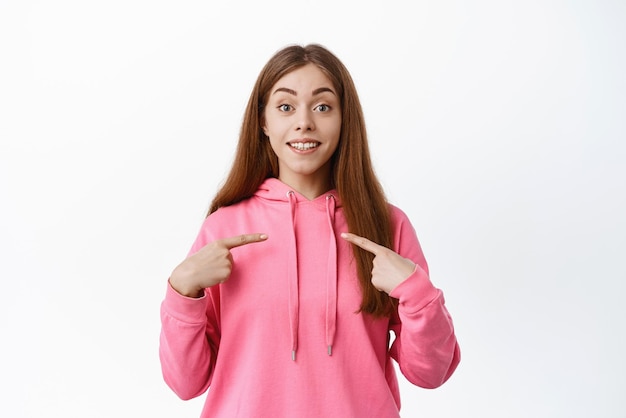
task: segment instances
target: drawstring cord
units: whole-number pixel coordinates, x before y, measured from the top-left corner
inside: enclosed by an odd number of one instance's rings
[[[287,196],[289,201],[290,207],[292,226],[292,245],[289,246],[293,252],[288,257],[289,303],[290,331],[291,331],[291,357],[294,362],[296,359],[296,355],[298,339],[299,311],[299,298],[298,279],[297,256],[297,248],[295,231],[296,213],[295,195],[293,191],[288,191]]]
[[[328,219],[329,231],[329,252],[327,272],[326,319],[326,340],[328,356],[332,355],[332,350],[336,329],[337,301],[337,247],[336,238],[334,230],[334,218],[336,203],[334,195],[328,194],[326,197],[326,207]]]

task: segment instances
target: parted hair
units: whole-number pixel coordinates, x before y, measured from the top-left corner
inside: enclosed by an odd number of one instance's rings
[[[267,177],[278,177],[278,160],[263,129],[265,107],[268,102],[272,87],[283,76],[307,64],[314,64],[330,79],[340,99],[342,117],[340,139],[336,150],[331,159],[331,182],[339,195],[350,232],[367,238],[391,249],[393,235],[388,204],[382,187],[375,174],[370,156],[363,112],[353,80],[343,63],[328,49],[318,44],[310,44],[305,46],[291,45],[280,50],[273,55],[260,72],[252,91],[245,111],[232,167],[224,182],[211,203],[207,216],[221,207],[232,205],[252,196]],[[352,244],[362,294],[361,311],[380,317],[389,315],[393,310],[397,301],[374,287],[371,282],[373,254]]]

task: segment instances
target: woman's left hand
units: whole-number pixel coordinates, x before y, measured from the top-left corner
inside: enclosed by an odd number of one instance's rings
[[[372,278],[371,281],[376,288],[389,294],[392,290],[405,280],[414,272],[416,265],[410,260],[401,256],[390,249],[373,242],[363,237],[358,236],[354,234],[344,232],[340,236],[347,241],[375,255],[373,262]]]

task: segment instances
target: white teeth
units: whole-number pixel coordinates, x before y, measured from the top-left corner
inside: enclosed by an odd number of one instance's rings
[[[309,142],[303,143],[297,142],[299,143],[289,143],[290,146],[298,150],[305,151],[303,150],[308,150],[316,147],[320,144],[316,142]]]

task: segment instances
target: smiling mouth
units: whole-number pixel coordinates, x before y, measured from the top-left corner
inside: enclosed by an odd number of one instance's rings
[[[313,149],[319,146],[321,143],[316,141],[312,141],[310,142],[298,142],[288,143],[289,146],[300,151],[304,151],[308,150]]]

